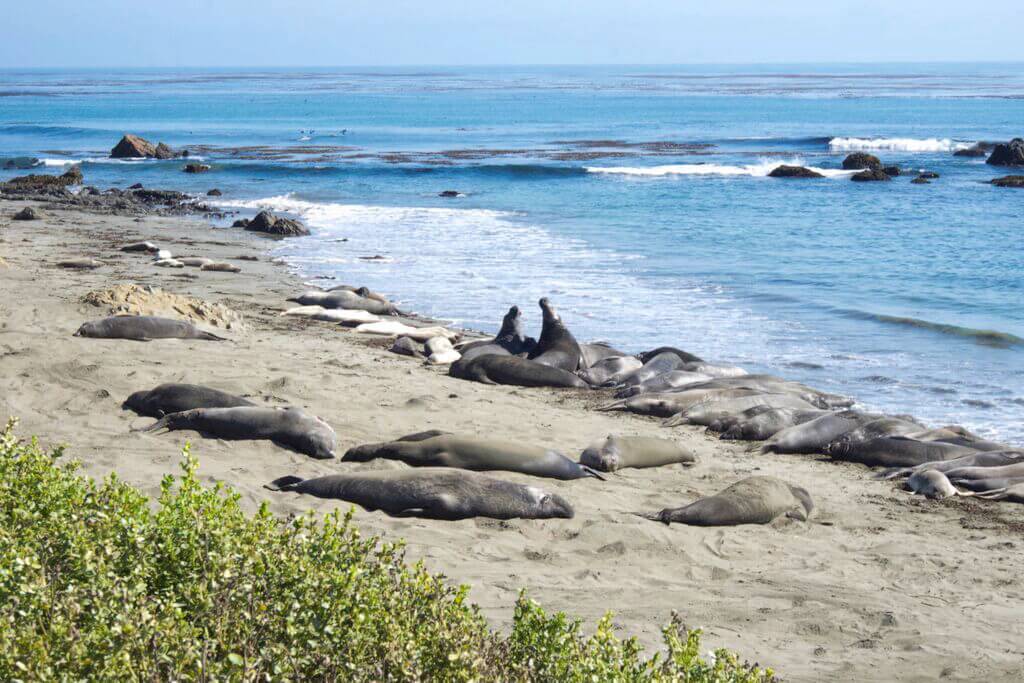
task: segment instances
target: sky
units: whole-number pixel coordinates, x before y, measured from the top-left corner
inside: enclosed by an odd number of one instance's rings
[[[174,0],[170,3],[151,0],[0,0],[4,27],[0,48],[0,68],[55,67],[324,66],[375,65],[632,64],[938,61],[1024,61],[1024,42],[1020,38],[1021,0],[631,0]]]

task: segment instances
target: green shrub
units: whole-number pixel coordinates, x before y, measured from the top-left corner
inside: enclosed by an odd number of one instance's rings
[[[58,461],[61,450],[46,454],[35,441],[21,442],[14,435],[12,421],[0,435],[0,680],[239,680],[649,681],[673,680],[753,683],[772,680],[772,672],[741,664],[733,654],[720,649],[708,663],[699,656],[700,634],[675,623],[664,630],[665,651],[647,659],[634,639],[618,640],[607,616],[599,622],[595,635],[583,636],[580,623],[560,614],[549,616],[533,601],[520,596],[509,636],[491,631],[476,607],[466,602],[467,587],[454,588],[419,564],[406,566],[401,546],[359,536],[348,515],[330,514],[318,522],[312,514],[288,521],[275,518],[264,505],[252,516],[240,508],[237,494],[222,486],[202,487],[196,476],[196,462],[186,446],[180,478],[165,477],[157,502],[111,476],[100,484],[77,474],[75,464]]]

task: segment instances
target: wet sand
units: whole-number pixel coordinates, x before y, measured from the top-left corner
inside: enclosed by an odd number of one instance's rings
[[[611,433],[673,437],[698,454],[698,466],[625,471],[606,480],[553,481],[499,472],[493,476],[533,484],[566,496],[577,510],[574,520],[435,522],[356,510],[355,521],[364,532],[407,541],[409,557],[472,587],[471,597],[497,626],[508,624],[514,599],[523,587],[546,607],[593,620],[612,609],[617,625],[652,646],[660,642],[660,628],[677,610],[688,625],[705,629],[707,648],[725,646],[776,670],[787,680],[1009,680],[1024,677],[1024,595],[1019,582],[1024,506],[965,500],[930,502],[899,491],[893,482],[872,480],[866,468],[807,456],[759,455],[690,427],[662,428],[656,419],[591,410],[599,398],[592,392],[487,386],[449,378],[444,370],[386,352],[388,344],[327,323],[279,317],[303,284],[266,255],[275,242],[256,235],[179,218],[119,217],[46,209],[44,221],[10,221],[23,202],[0,202],[0,416],[19,416],[21,435],[36,434],[46,446],[65,442],[86,473],[99,478],[111,472],[154,496],[165,473],[177,473],[181,446],[190,439],[204,480],[226,482],[252,510],[265,500],[278,515],[344,508],[348,505],[263,489],[264,484],[287,473],[307,477],[337,472],[406,467],[400,463],[317,461],[264,442],[226,442],[187,432],[152,434],[130,431],[152,421],[120,408],[129,393],[170,381],[206,384],[273,405],[299,405],[326,419],[338,433],[340,453],[352,446],[433,428],[520,440],[553,448],[575,458],[588,443]],[[79,324],[107,312],[82,300],[86,293],[125,283],[145,285],[223,305],[241,314],[243,323],[212,329],[230,342],[165,340],[146,343],[75,338]],[[809,489],[818,508],[810,521],[715,529],[660,525],[629,513],[680,506],[754,473],[776,476]],[[241,274],[156,268],[146,255],[121,253],[119,246],[146,238],[182,256],[205,256],[241,265]],[[85,255],[108,263],[94,271],[62,270],[55,262]],[[531,334],[539,333],[540,315],[533,302],[521,302]],[[686,347],[686,341],[667,338],[663,342]],[[572,311],[561,312],[571,330]]]

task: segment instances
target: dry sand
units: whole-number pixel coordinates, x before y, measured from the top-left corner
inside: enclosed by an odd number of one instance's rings
[[[265,255],[274,243],[252,234],[179,219],[109,217],[47,209],[45,221],[9,221],[22,202],[0,202],[0,416],[18,416],[22,435],[37,434],[44,444],[65,443],[91,476],[112,472],[153,495],[165,473],[177,473],[182,443],[191,438],[203,478],[228,482],[251,509],[266,499],[277,514],[348,507],[308,497],[266,491],[262,485],[286,473],[304,476],[405,465],[380,461],[360,464],[313,460],[263,442],[225,442],[183,432],[155,435],[129,431],[150,421],[119,407],[129,393],[170,381],[208,384],[276,405],[299,404],[326,419],[338,432],[340,449],[431,428],[509,438],[553,447],[575,458],[590,441],[610,433],[673,436],[700,454],[697,467],[625,471],[602,481],[532,481],[566,496],[577,509],[574,520],[442,522],[393,518],[357,509],[356,520],[362,531],[408,541],[409,555],[473,588],[470,595],[499,627],[508,623],[515,597],[522,587],[548,608],[594,620],[609,609],[622,629],[655,646],[673,609],[690,625],[704,627],[707,647],[725,646],[778,671],[788,680],[1020,680],[1024,675],[1024,597],[1019,576],[1024,506],[963,500],[931,502],[898,491],[893,483],[872,480],[865,468],[802,456],[757,455],[688,427],[666,429],[647,417],[593,412],[595,396],[580,392],[486,386],[448,378],[443,370],[388,353],[380,340],[367,340],[332,324],[278,317],[301,284]],[[222,332],[231,342],[159,341],[145,343],[72,338],[80,323],[106,313],[82,299],[88,292],[130,282],[223,305],[243,315],[244,322]],[[755,472],[774,475],[809,489],[819,507],[811,522],[715,529],[665,526],[629,514],[683,504]],[[149,238],[180,256],[209,256],[241,265],[239,274],[156,268],[145,255],[120,253],[120,244]],[[85,255],[108,263],[96,271],[77,271],[55,268],[56,261]],[[530,302],[522,302],[535,334],[540,319]],[[502,478],[526,482],[526,476],[499,473]],[[240,255],[258,255],[257,263],[236,259]],[[686,348],[686,340],[664,339]]]

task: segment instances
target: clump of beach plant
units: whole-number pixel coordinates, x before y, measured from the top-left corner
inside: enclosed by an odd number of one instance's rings
[[[99,483],[78,474],[74,463],[61,461],[62,449],[46,452],[36,442],[17,439],[13,421],[0,433],[0,680],[194,680],[253,681],[286,680],[401,681],[676,681],[753,683],[773,680],[771,671],[741,663],[735,655],[721,649],[705,659],[700,656],[700,632],[685,630],[677,620],[664,630],[664,652],[646,658],[635,639],[619,640],[607,615],[590,637],[583,633],[581,623],[562,614],[549,615],[524,595],[517,601],[511,634],[495,633],[467,598],[468,587],[454,587],[419,564],[406,565],[401,545],[361,536],[348,513],[280,520],[264,506],[250,515],[239,504],[239,495],[223,485],[205,486],[197,478],[197,461],[185,447],[180,477],[165,477],[156,502],[112,475]]]

